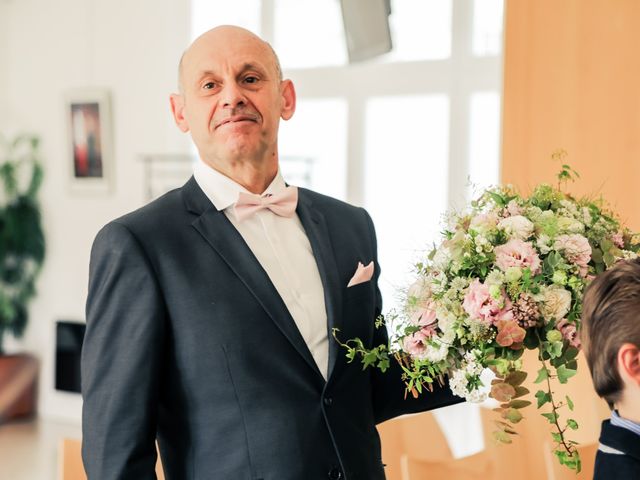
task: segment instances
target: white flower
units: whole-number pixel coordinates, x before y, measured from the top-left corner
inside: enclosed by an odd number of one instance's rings
[[[485,401],[488,397],[488,393],[477,389],[473,389],[467,396],[467,400],[472,403],[481,403]]]
[[[535,223],[543,213],[542,209],[536,206],[529,206],[531,207],[527,207],[525,213],[527,217],[528,218]]]
[[[433,280],[431,284],[431,290],[432,294],[437,295],[444,293],[446,290],[446,278],[443,274],[438,278]]]
[[[464,368],[467,374],[472,375],[480,375],[483,370],[482,364],[477,361],[477,353],[476,355],[477,350],[472,351],[467,351],[464,355],[464,360],[466,364]]]
[[[549,210],[540,211],[540,213],[536,218],[529,216],[536,225],[540,226],[551,223],[557,221],[557,217],[553,211]]]
[[[486,213],[482,213],[475,216],[471,219],[469,226],[469,230],[472,230],[480,234],[486,234],[495,229],[497,225],[498,221],[497,213],[493,212]]]
[[[622,258],[629,260],[632,260],[638,258],[638,254],[635,253],[635,252],[627,250],[622,250]]]
[[[509,283],[512,283],[517,281],[521,278],[523,273],[521,268],[517,267],[510,267],[506,270],[505,275],[505,281]]]
[[[484,283],[490,286],[495,285],[500,286],[504,283],[505,279],[504,273],[502,271],[498,270],[492,270],[487,276]]]
[[[584,224],[577,220],[576,219],[564,216],[557,217],[557,223],[559,232],[562,233],[576,234],[583,233],[585,228]]]
[[[451,282],[450,286],[452,290],[459,292],[465,289],[466,289],[469,284],[469,282],[467,278],[461,277],[455,277]]]
[[[456,316],[444,306],[437,304],[436,307],[436,316],[438,320],[438,328],[442,331],[445,336],[449,336],[452,332],[455,336],[454,327],[456,320]]]
[[[459,370],[454,370],[449,378],[449,385],[451,390],[453,394],[461,397],[466,398],[468,391],[467,389],[468,381],[466,377],[466,372],[461,369]]]
[[[481,387],[477,388],[469,389],[469,378],[479,379],[484,370],[483,366],[478,362],[473,352],[467,352],[464,356],[464,360],[460,369],[453,370],[449,378],[449,385],[453,393],[458,396],[462,397],[471,402],[479,403],[487,399],[488,392]]]
[[[572,296],[569,291],[558,285],[554,285],[546,287],[542,287],[540,293],[535,296],[535,300],[539,302],[540,310],[545,321],[547,323],[552,320],[559,320],[565,317],[571,307]]]
[[[536,242],[536,246],[542,255],[549,253],[552,249],[552,240],[549,236],[545,234],[541,234],[538,238]]]
[[[431,264],[437,269],[440,270],[444,270],[448,267],[452,260],[451,252],[449,250],[446,246],[442,246],[437,249]]]
[[[441,337],[432,337],[429,345],[427,345],[423,358],[433,363],[436,363],[446,359],[449,352],[449,347],[454,338],[451,338],[451,333],[446,333],[446,334]],[[456,335],[452,332],[454,336]]]
[[[586,207],[582,207],[582,222],[586,225],[588,226],[592,224],[593,220],[590,210]]]
[[[430,284],[425,277],[419,277],[409,288],[408,293],[408,297],[412,297],[418,300],[423,300],[428,299],[431,295],[431,289]]]
[[[529,238],[533,232],[534,228],[534,224],[527,218],[521,215],[517,215],[515,216],[507,217],[499,222],[498,226],[508,234],[510,238],[515,238],[521,240],[525,240]]]
[[[580,213],[579,213],[577,205],[573,202],[569,200],[564,199],[560,201],[561,208],[560,209],[565,215],[565,213],[572,217],[576,218],[580,217]]]
[[[447,299],[443,299],[436,304],[436,318],[438,322],[438,329],[445,334],[453,333],[457,327],[459,320],[464,314],[459,299],[453,299],[455,300]]]

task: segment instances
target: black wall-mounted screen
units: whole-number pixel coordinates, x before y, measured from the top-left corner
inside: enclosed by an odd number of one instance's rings
[[[55,386],[56,390],[80,393],[81,389],[80,378],[80,361],[81,351],[85,330],[85,324],[80,322],[66,321],[56,321],[56,348],[55,371]]]

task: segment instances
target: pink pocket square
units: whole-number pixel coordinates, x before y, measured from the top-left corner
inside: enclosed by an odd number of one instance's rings
[[[349,282],[347,287],[351,287],[368,281],[372,278],[374,271],[374,263],[372,260],[366,267],[360,262],[358,262],[357,270],[354,275]]]

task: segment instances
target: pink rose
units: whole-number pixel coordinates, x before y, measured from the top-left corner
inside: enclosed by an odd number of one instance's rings
[[[506,272],[511,267],[518,267],[523,269],[527,266],[534,275],[540,272],[541,266],[540,258],[531,244],[518,239],[512,239],[505,244],[497,247],[494,250],[496,257],[496,264],[501,270]]]
[[[475,231],[479,233],[485,233],[493,229],[497,226],[498,220],[498,215],[494,212],[485,213],[479,214],[473,217],[470,222],[469,229]]]
[[[577,234],[572,234],[570,235],[562,235],[558,236],[555,242],[554,247],[557,251],[561,252],[568,261],[577,265],[579,268],[580,277],[586,278],[588,271],[588,264],[591,259],[592,251],[591,247],[588,241],[584,236]]]
[[[521,207],[519,206],[515,200],[511,200],[503,211],[502,214],[503,217],[514,216],[522,215],[523,211]]]
[[[622,233],[618,232],[613,235],[612,234],[611,240],[617,247],[621,249],[624,248],[624,242]]]
[[[556,323],[555,327],[562,335],[564,339],[568,341],[570,345],[576,348],[581,348],[581,343],[577,331],[575,324],[570,323],[565,317]]]
[[[415,308],[412,312],[409,319],[410,323],[414,325],[425,326],[425,327],[431,325],[435,323],[437,319],[436,317],[435,304],[431,299],[423,304]]]
[[[427,327],[413,333],[404,337],[402,341],[404,351],[410,354],[414,358],[423,358],[426,352],[428,345],[427,340],[436,333],[434,328]]]
[[[513,318],[512,310],[512,305],[509,299],[503,294],[500,300],[494,299],[491,295],[488,286],[475,279],[468,288],[463,301],[463,309],[467,312],[471,319],[478,320],[488,325],[494,324],[500,320],[509,320]]]

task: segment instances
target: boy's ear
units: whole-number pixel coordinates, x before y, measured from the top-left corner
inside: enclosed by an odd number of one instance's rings
[[[618,352],[618,365],[620,373],[623,378],[623,380],[628,379],[633,382],[636,386],[640,387],[640,348],[630,343],[625,343],[620,348]]]

